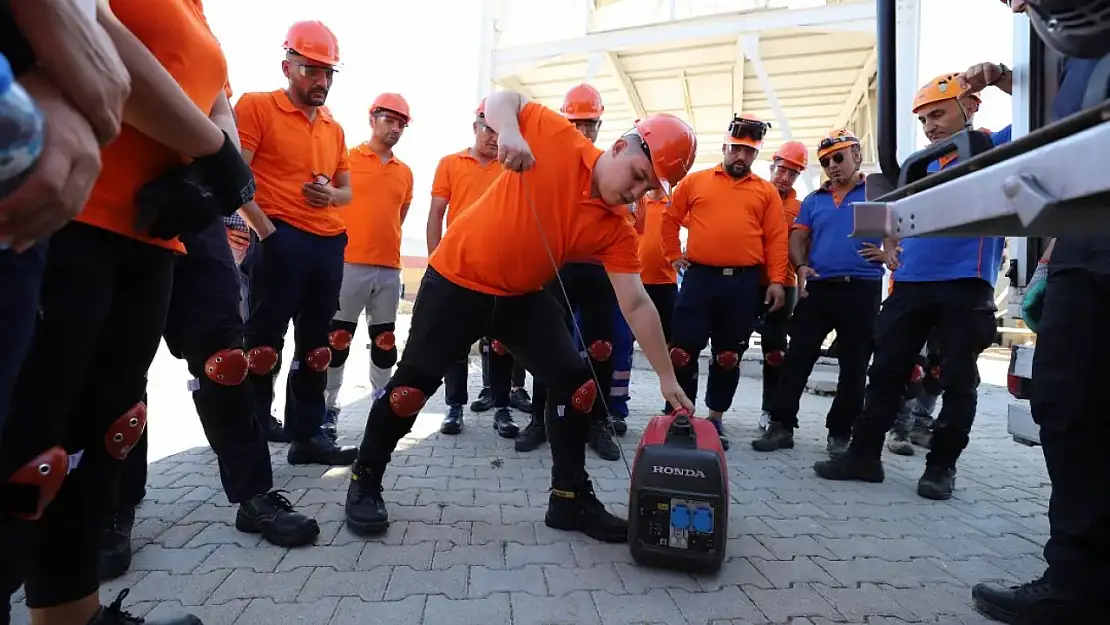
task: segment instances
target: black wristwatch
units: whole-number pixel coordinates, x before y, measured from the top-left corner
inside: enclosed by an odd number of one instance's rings
[[[1002,62],[997,64],[1001,71],[999,77],[987,86],[994,86],[1004,78],[1005,78],[1007,74],[1012,74],[1012,70]]]

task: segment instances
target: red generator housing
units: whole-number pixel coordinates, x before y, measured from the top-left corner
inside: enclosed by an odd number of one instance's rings
[[[725,558],[729,501],[728,474],[722,442],[713,424],[706,420],[679,412],[671,415],[653,417],[639,444],[632,470],[629,506],[629,544],[634,561],[643,565],[697,572],[710,572],[719,569]]]

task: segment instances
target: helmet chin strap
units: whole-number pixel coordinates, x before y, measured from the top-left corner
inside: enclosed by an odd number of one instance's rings
[[[577,337],[578,344],[581,348],[581,353],[586,354],[585,359],[598,390],[604,388],[591,359],[588,354],[588,347],[585,343],[585,339],[574,313],[568,293],[559,270],[559,266],[555,258],[541,221],[525,172],[520,172],[522,187],[532,212],[546,252],[555,274],[566,309]],[[615,436],[612,420],[612,416],[608,408],[607,397],[601,397],[596,401],[601,401],[606,417],[604,426],[611,436]],[[629,477],[631,478],[631,468],[622,446],[618,442],[617,447]]]

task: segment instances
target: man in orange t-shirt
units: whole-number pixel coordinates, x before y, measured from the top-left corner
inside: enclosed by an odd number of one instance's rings
[[[442,239],[445,220],[448,226],[484,193],[504,171],[497,159],[497,134],[485,121],[485,98],[476,109],[473,127],[475,138],[474,145],[464,150],[443,157],[438,164],[433,182],[432,195],[427,232],[428,247],[430,256]],[[511,405],[523,410],[522,400],[528,401],[527,412],[533,408],[523,388],[513,389],[513,371],[517,365],[501,344],[483,339],[480,343],[483,380],[483,390],[471,409],[486,408],[485,400],[489,401],[489,407],[495,409],[494,424],[500,436],[514,439],[520,430],[512,418]],[[463,407],[468,401],[467,384],[470,350],[444,376],[445,395],[448,411],[439,429],[443,434],[456,435],[463,429]]]
[[[236,104],[235,114],[245,160],[250,164],[258,186],[255,203],[267,218],[258,234],[261,242],[251,246],[244,262],[249,275],[249,311],[245,331],[245,343],[252,362],[251,376],[257,416],[268,429],[270,440],[289,440],[288,461],[292,464],[346,465],[356,457],[354,447],[339,447],[324,431],[326,378],[333,350],[346,346],[329,341],[330,328],[343,278],[343,256],[347,241],[346,228],[337,208],[351,202],[349,164],[343,130],[324,105],[339,61],[338,43],[333,33],[319,21],[296,22],[288,31],[282,70],[288,81],[287,88],[266,93],[245,93]],[[270,414],[285,334],[292,318],[295,329],[295,353],[288,376],[284,428]]]
[[[761,310],[753,329],[760,334],[760,344],[763,357],[761,414],[758,427],[765,430],[770,422],[770,408],[775,390],[779,383],[781,367],[786,356],[788,324],[797,300],[796,278],[793,266],[790,266],[783,284],[785,297],[785,304],[773,313]],[[798,178],[808,167],[808,150],[802,142],[790,141],[782,144],[773,156],[770,171],[770,182],[779,192],[783,205],[784,221],[788,229],[792,226],[799,212],[801,204],[794,186]],[[765,298],[769,278],[765,274],[761,284],[761,298]]]
[[[335,312],[331,327],[330,341],[333,347],[333,356],[328,373],[326,394],[327,412],[324,429],[334,437],[339,411],[338,396],[358,317],[365,312],[370,340],[370,382],[374,393],[386,384],[397,358],[395,323],[401,292],[401,231],[413,197],[413,174],[408,165],[396,158],[393,151],[411,120],[408,102],[399,94],[383,93],[374,100],[369,109],[371,139],[349,150],[350,172],[353,201],[339,210],[347,229],[348,240],[344,256],[342,288],[339,297],[339,310]]]
[[[545,522],[551,528],[582,532],[606,542],[626,542],[628,523],[609,513],[595,495],[585,469],[585,443],[592,423],[606,418],[591,371],[579,355],[564,321],[564,310],[544,287],[568,259],[598,258],[605,266],[621,306],[659,377],[662,392],[674,408],[691,408],[674,375],[657,313],[641,283],[636,234],[626,208],[651,188],[678,183],[695,160],[696,140],[691,127],[671,115],[646,117],[605,152],[597,148],[561,115],[518,94],[504,90],[487,97],[486,121],[499,135],[499,159],[508,170],[453,223],[430,258],[413,317],[407,346],[396,373],[372,404],[346,499],[346,523],[356,532],[381,532],[390,522],[382,495],[384,473],[396,445],[410,430],[425,402],[437,391],[447,370],[482,335],[499,341],[549,388],[548,429],[552,452],[552,490]]]
[[[712,338],[712,352],[705,398],[709,413],[708,417],[721,432],[723,413],[730,408],[739,381],[741,357],[760,303],[770,304],[769,313],[781,308],[785,299],[783,287],[788,274],[787,232],[779,190],[750,171],[770,125],[757,119],[736,115],[723,142],[723,160],[719,166],[692,174],[678,187],[664,215],[662,236],[665,256],[678,269],[685,269],[676,303],[671,355],[684,389],[689,396],[696,397],[698,378],[698,356]],[[759,296],[762,273],[769,274],[769,284],[761,303]],[[687,250],[683,253],[679,239],[680,226],[688,229]]]

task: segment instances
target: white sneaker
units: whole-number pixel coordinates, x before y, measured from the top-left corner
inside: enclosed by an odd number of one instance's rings
[[[771,417],[768,411],[763,411],[760,416],[758,422],[759,429],[764,431],[768,430],[771,421]]]

